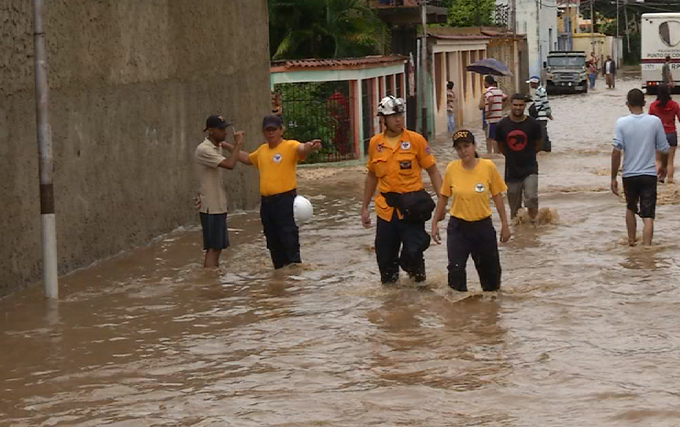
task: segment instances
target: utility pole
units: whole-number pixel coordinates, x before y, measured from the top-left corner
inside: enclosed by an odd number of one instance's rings
[[[511,23],[512,27],[513,37],[516,38],[517,31],[516,26],[517,22],[516,15],[517,0],[512,0],[511,7],[512,7],[511,14]]]
[[[626,32],[628,53],[630,54],[630,35],[628,27],[627,10],[627,0],[623,0],[624,10],[625,31]]]
[[[620,55],[619,48],[619,0],[616,0],[616,39],[615,37],[616,55],[615,62],[618,68],[620,66],[619,59]]]
[[[427,22],[427,0],[421,0],[421,24],[422,28],[421,41],[421,49],[420,80],[420,91],[422,122],[421,134],[427,139],[427,131],[428,123],[427,116],[426,93],[426,85],[427,62],[427,30],[426,26]]]
[[[40,200],[42,231],[43,283],[45,296],[51,299],[58,299],[58,289],[55,206],[53,187],[53,174],[54,168],[51,137],[48,115],[48,95],[47,68],[43,11],[43,0],[33,0],[34,18],[34,65],[37,133],[39,160],[40,194]]]
[[[591,52],[595,52],[594,29],[595,20],[594,15],[594,0],[590,0],[591,24]]]

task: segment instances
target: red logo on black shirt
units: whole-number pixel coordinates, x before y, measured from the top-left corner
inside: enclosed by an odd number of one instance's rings
[[[511,150],[516,151],[520,151],[524,150],[527,144],[528,139],[526,133],[518,129],[514,129],[508,133],[507,138],[506,136],[507,145]]]

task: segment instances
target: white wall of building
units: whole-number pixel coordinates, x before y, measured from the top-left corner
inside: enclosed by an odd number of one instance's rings
[[[529,51],[529,70],[531,75],[540,75],[543,67],[543,62],[547,61],[547,54],[553,50],[557,50],[558,40],[556,0],[515,0],[517,9],[516,14],[517,23],[516,28],[517,33],[526,34]],[[511,0],[496,0],[497,5],[506,5],[512,4]]]

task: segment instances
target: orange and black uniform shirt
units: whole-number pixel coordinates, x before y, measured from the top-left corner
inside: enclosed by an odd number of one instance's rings
[[[435,159],[426,140],[420,134],[404,129],[400,136],[391,139],[383,133],[375,135],[369,143],[367,166],[369,171],[374,173],[378,179],[377,194],[374,199],[376,214],[384,220],[391,221],[395,209],[388,206],[381,193],[395,192],[402,193],[417,191],[423,189],[423,184],[421,175],[422,169],[427,169],[436,164]]]

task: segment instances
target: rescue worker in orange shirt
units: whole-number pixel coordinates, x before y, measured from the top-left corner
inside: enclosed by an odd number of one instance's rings
[[[422,168],[427,171],[435,191],[439,195],[442,184],[442,178],[426,139],[418,133],[410,131],[404,128],[405,101],[388,95],[378,105],[378,114],[385,130],[371,139],[368,151],[367,172],[363,201],[361,209],[361,222],[364,227],[369,228],[371,223],[368,207],[377,188],[378,192],[374,200],[376,213],[378,217],[375,244],[375,248],[382,284],[394,283],[398,280],[400,267],[417,282],[423,282],[426,277],[423,253],[430,246],[430,237],[425,230],[425,222],[430,218],[435,205],[431,197],[424,189],[421,174]]]

